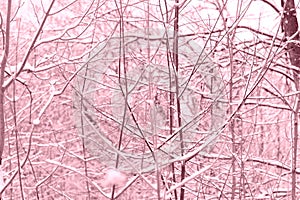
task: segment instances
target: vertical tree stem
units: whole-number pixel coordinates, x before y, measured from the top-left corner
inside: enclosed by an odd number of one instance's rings
[[[297,15],[295,7],[294,0],[280,0],[284,11],[282,21],[282,29],[285,33],[286,40],[290,40],[299,41],[298,24]],[[292,134],[292,188],[292,200],[297,200],[296,191],[296,185],[297,173],[296,175],[297,160],[298,134],[298,125],[300,105],[300,95],[297,93],[294,109],[292,114],[293,116],[292,121],[293,119],[292,125],[293,129]],[[295,87],[298,92],[300,89],[299,85],[300,85],[299,79],[300,65],[300,46],[294,42],[289,41],[287,46],[287,50],[289,55],[290,63],[298,68],[297,70],[293,70],[293,75]]]
[[[4,95],[5,89],[3,86],[4,81],[4,77],[5,69],[8,58],[9,53],[9,49],[10,43],[9,45],[10,37],[10,25],[11,11],[12,1],[10,0],[8,0],[7,9],[5,37],[4,51],[1,63],[0,80],[0,87],[1,85],[0,92],[0,166],[2,163],[2,158],[4,149],[5,131],[4,112]]]
[[[178,48],[178,44],[179,24],[179,0],[176,0],[175,3],[176,3],[175,8],[175,13],[174,28],[173,55],[173,59],[175,70],[175,79],[176,97],[177,117],[178,123],[178,127],[181,127],[182,123],[181,122],[181,109],[179,91],[179,83],[178,79],[179,71],[179,67]],[[182,131],[180,131],[179,136],[180,136],[181,154],[183,157],[184,153],[183,136]],[[185,177],[185,166],[186,164],[184,160],[181,165],[181,181],[183,181]],[[180,200],[184,200],[184,184],[180,189]]]

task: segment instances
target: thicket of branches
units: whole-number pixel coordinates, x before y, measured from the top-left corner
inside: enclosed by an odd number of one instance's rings
[[[0,92],[0,123],[1,193],[3,199],[202,199],[299,199],[299,187],[297,179],[300,173],[298,160],[299,80],[299,38],[297,16],[298,1],[289,0],[278,2],[269,0],[251,1],[206,0],[144,1],[76,0],[72,1],[38,0],[13,1],[8,0],[0,3],[1,55]],[[198,44],[202,51],[191,48],[195,55],[185,49],[181,53],[182,45]],[[175,156],[162,147],[166,143],[176,145]],[[144,31],[145,38],[129,37],[133,30]],[[149,33],[154,30],[164,30],[167,35],[155,38]],[[149,163],[132,164],[138,156]],[[121,153],[130,147],[131,158]],[[151,170],[144,170],[143,166],[152,166]],[[112,159],[103,161],[103,154]],[[86,82],[93,86],[87,89]],[[99,141],[100,136],[108,137]],[[217,90],[219,95],[211,94]],[[90,76],[99,73],[97,77]]]

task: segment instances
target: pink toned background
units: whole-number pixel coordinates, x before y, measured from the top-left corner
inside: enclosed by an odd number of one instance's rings
[[[1,48],[3,53],[5,45],[9,45],[10,49],[5,67],[3,87],[7,86],[4,95],[5,141],[0,177],[0,184],[3,199],[252,199],[299,199],[299,172],[298,155],[294,156],[299,147],[295,145],[298,114],[296,106],[299,98],[299,92],[293,69],[297,67],[290,64],[287,48],[287,44],[293,42],[291,38],[285,39],[280,27],[282,8],[279,1],[208,1],[179,1],[179,34],[189,35],[192,41],[204,48],[207,55],[217,67],[217,71],[225,86],[223,103],[226,111],[226,116],[212,147],[189,158],[190,153],[207,140],[206,133],[213,122],[209,113],[200,115],[202,109],[209,107],[212,102],[206,96],[209,91],[208,84],[199,77],[199,82],[193,86],[197,94],[196,103],[199,109],[195,115],[199,114],[193,140],[189,143],[185,152],[179,159],[161,168],[154,166],[155,170],[145,173],[138,170],[129,172],[108,164],[88,149],[79,134],[74,118],[74,90],[79,71],[85,64],[91,52],[113,36],[122,33],[122,26],[125,32],[135,29],[147,30],[147,27],[173,30],[176,16],[174,1],[121,1],[99,0],[95,1],[83,0],[64,1],[46,0],[12,1],[9,44],[5,44],[7,11],[8,1],[0,1],[1,23]],[[155,100],[153,93],[148,99],[131,101],[133,107],[139,108],[140,115],[147,113],[146,103]],[[120,136],[120,127],[111,127],[107,137],[113,140]],[[99,91],[97,105],[92,105],[101,108],[104,99],[111,94]],[[167,96],[162,104],[168,120],[171,99]],[[139,123],[148,125],[154,122],[150,116],[139,117]],[[173,57],[165,51],[165,55],[157,56],[156,60],[169,58],[172,64]],[[132,139],[136,144],[136,151],[141,152],[144,144]],[[178,131],[178,119],[174,119],[173,127],[167,127]],[[185,63],[183,59],[179,61],[180,70],[185,71]],[[107,98],[105,103],[112,109],[114,105]],[[298,8],[299,2],[295,1],[296,10],[299,14]],[[99,121],[110,119],[97,116]],[[47,12],[53,1],[53,7]],[[292,173],[296,178],[294,183]]]

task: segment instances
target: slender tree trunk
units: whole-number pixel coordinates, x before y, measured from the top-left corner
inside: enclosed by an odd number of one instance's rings
[[[174,36],[173,53],[173,57],[174,65],[176,72],[175,78],[176,96],[177,116],[178,123],[178,127],[182,127],[181,112],[181,106],[179,94],[179,84],[178,79],[179,69],[178,44],[179,24],[179,5],[178,7],[179,0],[177,0],[174,2],[178,5],[175,6],[175,11],[174,30]],[[183,181],[186,175],[186,163],[184,160],[181,164],[181,181]],[[184,154],[183,135],[182,131],[180,131],[179,136],[180,136],[181,148],[181,155],[183,156]],[[184,200],[185,196],[185,188],[184,190],[185,185],[182,185],[180,191],[180,200]]]
[[[281,2],[284,9],[282,24],[283,31],[285,32],[285,38],[288,42],[287,48],[291,64],[297,67],[298,69],[293,71],[293,76],[296,90],[299,91],[300,87],[299,77],[300,67],[300,45],[296,43],[299,42],[298,24],[294,0],[285,0],[287,1],[282,0]],[[298,93],[296,100],[293,112],[293,119],[292,126],[293,124],[292,156],[292,199],[295,200],[297,199],[296,194],[296,177],[297,157],[298,135],[298,127],[300,103],[300,96]]]
[[[13,1],[9,0],[7,2],[7,13],[5,35],[5,39],[4,50],[2,59],[1,63],[0,80],[0,164],[2,164],[2,157],[4,149],[5,131],[4,112],[4,94],[5,90],[3,86],[4,80],[5,68],[6,66],[9,53],[9,49],[10,43],[9,45],[10,35],[10,26],[11,10],[12,2]]]

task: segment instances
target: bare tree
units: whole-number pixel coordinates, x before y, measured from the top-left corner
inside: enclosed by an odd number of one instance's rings
[[[198,1],[190,0],[142,1],[76,0],[65,2],[50,0],[37,1],[29,0],[13,2],[9,0],[0,3],[1,44],[2,48],[0,83],[0,156],[1,160],[0,183],[2,197],[13,199],[50,199],[54,198],[79,199],[197,199],[297,199],[299,194],[297,177],[299,173],[298,152],[299,86],[298,42],[299,38],[297,17],[298,1],[282,1],[277,4],[267,0],[255,1]]]
[[[299,73],[300,61],[299,57],[300,53],[300,48],[298,43],[297,45],[297,41],[299,41],[298,24],[297,15],[295,6],[294,1],[281,1],[284,12],[283,13],[282,24],[286,39],[287,43],[287,51],[289,55],[290,63],[297,68],[293,72],[293,77],[296,91],[299,91]],[[299,130],[298,126],[299,122],[299,112],[300,106],[299,95],[297,95],[295,100],[295,104],[293,110],[293,117],[292,148],[292,165],[291,169],[292,175],[292,199],[297,199],[296,191],[296,187],[297,173],[296,174],[297,167],[297,163],[298,157],[297,159],[298,138]]]

